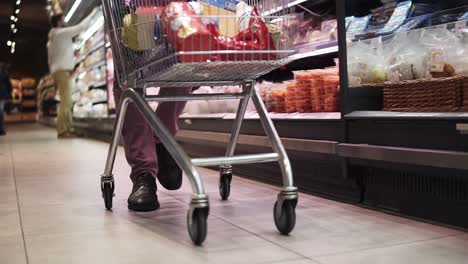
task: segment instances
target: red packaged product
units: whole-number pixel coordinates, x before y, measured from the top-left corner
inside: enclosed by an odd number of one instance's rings
[[[248,29],[231,38],[219,35],[215,27],[212,27],[212,31],[217,40],[218,50],[250,51],[259,51],[276,50],[276,48],[273,39],[270,34],[267,26],[261,18],[256,6],[254,6],[251,15]],[[276,60],[276,54],[272,53],[264,53],[254,52],[252,53],[220,54],[220,60],[227,61],[257,60]]]
[[[172,2],[167,5],[162,14],[162,20],[164,24],[165,31],[170,42],[176,49],[179,52],[206,51],[214,50],[215,39],[211,31],[204,25],[191,6],[185,2]],[[179,60],[183,63],[198,62],[204,62],[217,59],[214,55],[183,55],[179,56]]]
[[[165,30],[168,36],[170,43],[175,47],[178,52],[208,51],[226,51],[226,50],[239,51],[276,50],[273,40],[266,25],[261,18],[256,7],[254,7],[252,13],[248,29],[232,38],[220,35],[215,26],[211,24],[205,27],[200,18],[189,4],[185,2],[171,2],[166,7],[162,15]],[[224,54],[214,54],[180,55],[179,60],[184,63],[215,61],[258,60],[272,60],[276,59],[276,54],[258,52],[246,53]]]

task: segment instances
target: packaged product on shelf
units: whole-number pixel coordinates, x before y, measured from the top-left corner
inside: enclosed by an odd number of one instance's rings
[[[24,78],[21,80],[21,84],[23,88],[23,89],[28,88],[33,88],[35,86],[36,82],[34,78]]]
[[[447,28],[432,28],[424,29],[420,40],[426,49],[426,54],[425,58],[426,62],[426,68],[429,77],[437,78],[446,77],[451,77],[456,75],[456,70],[453,66],[453,60],[457,58],[451,55],[454,53],[456,49],[460,48],[458,44],[460,43],[459,39],[453,32],[446,29]]]
[[[385,25],[384,28],[379,31],[380,34],[388,34],[393,32],[401,26],[405,21],[409,15],[412,7],[412,1],[405,1],[398,4],[393,13],[391,18],[389,20]]]
[[[274,111],[278,113],[286,113],[286,108],[287,110],[286,103],[286,91],[283,86],[282,88],[281,86],[279,87],[277,86],[276,88],[272,88],[271,93],[271,95],[274,100],[275,109]]]
[[[406,80],[410,80],[424,78],[426,77],[426,68],[425,57],[426,51],[424,46],[420,42],[420,31],[414,32],[405,32],[396,34],[394,38],[384,46],[385,62],[387,67],[386,74],[387,79],[394,82]]]
[[[357,41],[359,42],[348,43],[348,76],[350,86],[358,86],[363,84],[382,83],[386,81],[385,70],[385,65],[381,37],[370,40],[372,41]]]
[[[292,113],[296,112],[296,83],[294,82],[290,82],[286,83],[287,90],[286,91],[286,110],[288,113]]]
[[[339,87],[340,83],[339,76],[337,75],[326,75],[322,77],[323,81],[324,89],[324,111],[327,112],[335,112],[339,111]]]

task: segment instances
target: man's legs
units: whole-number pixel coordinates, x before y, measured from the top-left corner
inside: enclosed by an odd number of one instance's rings
[[[156,184],[157,160],[155,149],[153,132],[142,115],[133,103],[129,103],[123,125],[122,132],[125,153],[127,161],[131,168],[131,177],[133,184],[132,191],[128,199],[128,209],[136,211],[150,211],[158,209],[160,205],[156,194],[157,188]],[[115,81],[113,91],[117,106],[117,113],[119,113],[120,100],[122,91]]]
[[[5,100],[0,100],[0,135],[5,135],[6,133],[4,127],[4,112]]]
[[[178,130],[178,119],[185,107],[187,102],[164,102],[158,105],[156,112],[157,116],[159,117],[162,122],[174,136]],[[164,96],[177,95],[183,95],[190,94],[193,88],[180,87],[182,88],[162,88],[159,94]],[[155,137],[156,143],[160,143],[159,138]]]
[[[134,186],[128,201],[130,209],[138,211],[148,211],[157,209],[159,206],[157,199],[155,177],[158,172],[158,160],[155,147],[155,137],[151,128],[134,104],[130,103],[127,109],[122,132],[126,157],[127,161],[132,169],[131,176]],[[157,113],[164,125],[174,134],[177,130],[177,121],[178,117],[183,110],[185,103],[162,103],[158,108]],[[165,91],[160,94],[177,94],[188,93],[192,89],[186,88],[176,88],[169,91]],[[117,83],[114,83],[114,96],[117,103],[120,102],[122,92]],[[167,168],[165,160],[159,165]]]
[[[124,147],[127,161],[132,169],[131,176],[132,179],[137,176],[143,174],[149,174],[155,177],[157,170],[157,159],[154,144],[154,134],[144,118],[134,104],[130,103],[127,109],[127,111],[123,126],[122,133],[124,143]],[[114,95],[117,107],[118,108],[122,91],[115,82],[114,87]],[[117,109],[117,113],[121,110]]]
[[[182,171],[170,154],[160,142],[158,138],[155,138],[157,155],[159,166],[157,177],[162,186],[169,190],[176,190],[180,188],[182,184]],[[178,130],[178,119],[184,108],[185,108],[186,102],[163,102],[157,107],[156,113],[162,122],[174,136]],[[191,93],[192,88],[166,88],[160,90],[160,95],[182,95]]]
[[[72,81],[70,77],[70,73],[67,71],[59,71],[53,74],[53,75],[60,98],[60,101],[58,109],[57,127],[58,137],[63,136],[72,132],[73,131],[72,108]]]

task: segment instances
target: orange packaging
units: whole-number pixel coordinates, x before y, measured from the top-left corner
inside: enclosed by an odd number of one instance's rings
[[[331,87],[329,88],[325,88],[324,91],[324,96],[327,97],[337,97],[339,94],[339,89],[338,91],[337,87]]]
[[[318,88],[314,88],[310,90],[310,96],[313,97],[321,97],[325,94],[324,93],[323,87],[316,87]]]
[[[287,111],[286,112],[286,107],[281,107],[277,105],[275,108],[275,112],[280,113],[286,113]]]
[[[313,79],[320,78],[321,75],[323,75],[323,70],[310,70],[306,71],[298,71],[294,72],[295,79],[299,81],[305,80],[309,80]]]
[[[339,76],[335,75],[327,75],[322,77],[324,87],[325,86],[339,86],[340,84],[340,80]]]
[[[339,100],[338,98],[334,98],[330,97],[325,99],[325,109],[323,109],[327,112],[335,112],[339,111]]]
[[[310,89],[300,89],[302,90],[297,90],[296,93],[296,98],[299,97],[310,97],[311,91]]]
[[[277,89],[276,90],[272,90],[271,92],[271,96],[276,99],[279,98],[284,98],[286,93],[286,91],[285,90]]]
[[[325,110],[324,105],[312,105],[312,112],[324,112]]]
[[[297,112],[302,113],[308,113],[312,112],[312,107],[309,105],[305,105],[307,106],[301,106],[296,108]]]

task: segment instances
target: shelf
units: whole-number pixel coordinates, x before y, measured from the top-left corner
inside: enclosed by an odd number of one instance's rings
[[[55,83],[53,82],[48,82],[50,83],[46,83],[38,87],[39,92],[41,90],[42,90],[55,86]]]
[[[102,104],[106,103],[106,105],[108,101],[107,100],[106,98],[105,100],[101,100],[95,101],[92,102],[93,105]]]
[[[284,9],[285,8],[290,8],[297,5],[307,2],[309,0],[296,0],[291,2],[285,7],[286,6],[282,6],[275,8],[274,8],[268,11],[263,12],[261,15],[264,16],[269,16],[278,12]]]
[[[325,55],[328,55],[339,52],[338,51],[338,46],[334,46],[330,47],[304,52],[301,52],[297,54],[291,56],[291,59],[294,61],[307,58]]]
[[[88,72],[93,69],[104,65],[106,64],[106,61],[104,60],[102,61],[100,61],[90,66],[86,66],[83,71],[79,71],[81,72],[79,73]]]
[[[468,112],[399,112],[377,111],[355,111],[345,116],[346,119],[396,119],[419,120],[468,120]]]
[[[268,113],[272,120],[296,120],[294,121],[303,120],[305,121],[310,120],[341,120],[341,113],[337,112],[331,113]],[[235,119],[235,113],[217,113],[213,114],[185,114],[181,115],[180,119],[218,119],[231,120]],[[247,112],[244,119],[247,120],[249,119],[254,120],[259,119],[258,113],[254,112]]]
[[[92,84],[89,85],[89,89],[94,89],[99,88],[103,87],[101,88],[106,88],[107,84],[107,82],[105,81],[101,81],[103,82],[100,82]]]
[[[83,56],[79,59],[77,61],[75,65],[76,66],[83,62],[83,61],[93,53],[100,49],[105,47],[105,42],[103,41],[102,40],[99,44],[94,47]]]

